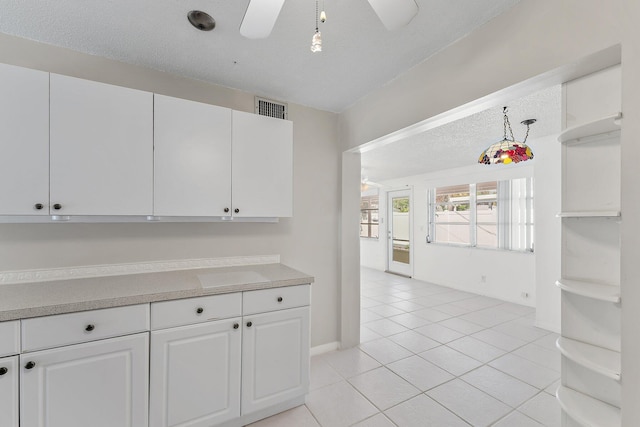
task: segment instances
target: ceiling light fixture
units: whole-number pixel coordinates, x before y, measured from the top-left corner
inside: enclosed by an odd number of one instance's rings
[[[530,147],[525,144],[528,137],[530,125],[536,122],[536,119],[528,119],[521,122],[522,124],[527,126],[527,129],[524,141],[520,142],[515,140],[507,113],[506,105],[503,109],[504,118],[503,122],[504,130],[504,135],[502,140],[493,144],[483,151],[479,158],[478,163],[485,164],[505,164],[516,163],[533,159],[534,155]],[[507,128],[508,128],[511,138],[507,139]]]
[[[322,50],[322,41],[321,32],[319,32],[318,23],[318,0],[316,0],[316,25],[315,32],[312,38],[311,51],[314,53],[323,51]]]
[[[199,30],[204,31],[210,31],[214,29],[216,24],[214,19],[208,14],[202,11],[196,10],[191,10],[187,15],[189,21],[193,26]]]

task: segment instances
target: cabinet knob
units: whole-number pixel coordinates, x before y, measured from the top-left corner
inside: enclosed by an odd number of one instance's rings
[[[85,331],[90,332],[91,332],[95,329],[95,325],[91,324],[89,324],[85,327]]]
[[[229,212],[229,208],[227,207],[225,207],[224,210],[225,213],[228,213]]]
[[[36,203],[34,206],[34,207],[36,210],[40,210],[43,209],[44,205],[41,203]]]
[[[57,203],[53,205],[54,210],[60,210],[62,207],[62,205]]]
[[[0,376],[1,376],[5,375],[8,371],[8,368],[4,367],[0,367]]]
[[[239,213],[239,208],[235,208],[234,211],[235,213]]]
[[[29,370],[34,368],[36,366],[35,362],[31,361],[30,361],[26,363],[25,368]]]
[[[252,322],[250,321],[248,322],[247,322],[246,326],[249,327],[253,326],[252,325]]]
[[[233,329],[237,329],[239,328],[239,324],[238,323],[234,323],[233,325]]]
[[[277,300],[279,303],[283,301],[283,298],[282,297],[278,297]]]
[[[198,314],[202,314],[204,310],[202,307],[198,307],[196,310],[197,315]]]

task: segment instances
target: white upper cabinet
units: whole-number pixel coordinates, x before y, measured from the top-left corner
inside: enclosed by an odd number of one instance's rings
[[[0,215],[48,215],[49,186],[49,73],[7,65],[0,64]]]
[[[153,97],[152,93],[59,75],[50,74],[50,186],[51,214],[68,215],[151,215],[153,210]]]
[[[232,144],[232,200],[234,217],[292,217],[293,153],[293,122],[243,112],[233,111]]]
[[[154,215],[161,216],[231,216],[231,110],[217,106],[154,94]]]

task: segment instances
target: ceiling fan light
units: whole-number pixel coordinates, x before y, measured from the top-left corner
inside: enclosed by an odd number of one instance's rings
[[[368,0],[371,6],[385,27],[390,31],[398,29],[408,24],[418,12],[418,6],[415,0]]]
[[[273,28],[284,3],[284,0],[253,0],[249,3],[240,27],[240,33],[245,37],[251,39],[261,39],[269,36]]]
[[[321,32],[317,31],[316,31],[312,38],[311,51],[314,53],[323,51],[322,50],[322,43]]]

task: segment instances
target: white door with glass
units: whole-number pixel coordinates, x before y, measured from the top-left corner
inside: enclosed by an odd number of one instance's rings
[[[410,277],[412,273],[411,263],[412,259],[411,240],[411,203],[410,190],[390,191],[387,196],[388,204],[388,272],[404,275]]]

